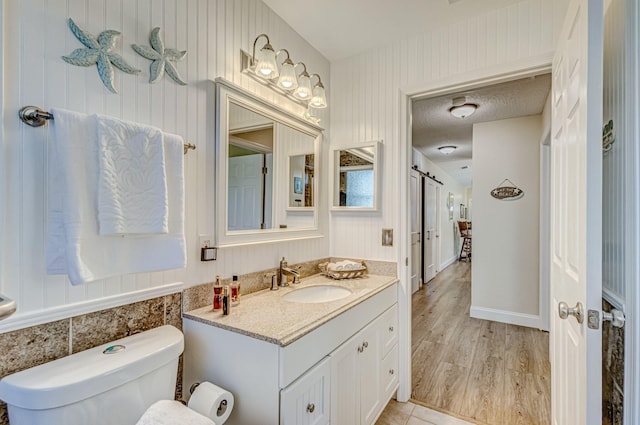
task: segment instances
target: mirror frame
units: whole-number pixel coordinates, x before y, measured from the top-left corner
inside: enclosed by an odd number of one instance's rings
[[[331,211],[336,212],[343,212],[347,211],[356,212],[379,212],[381,204],[381,191],[382,187],[381,183],[382,179],[382,156],[383,144],[381,139],[377,141],[372,141],[351,145],[335,147],[332,151],[331,182],[332,191],[331,204]],[[373,147],[374,153],[373,169],[374,171],[374,193],[373,206],[369,207],[355,206],[340,206],[335,204],[339,196],[339,190],[336,185],[339,178],[340,169],[338,156],[340,151],[355,148],[364,148],[366,147]]]
[[[219,247],[301,239],[323,237],[319,224],[319,202],[316,196],[314,208],[307,208],[299,212],[313,216],[313,225],[309,227],[260,229],[228,231],[228,148],[229,140],[228,119],[230,102],[285,125],[312,137],[314,141],[315,167],[320,171],[320,145],[322,141],[322,128],[280,108],[248,92],[236,85],[222,78],[216,78],[215,83],[216,98],[215,115],[215,143],[216,147],[215,170],[215,219],[216,245]],[[320,179],[316,178],[313,185],[314,194],[318,193]],[[280,164],[279,167],[289,170],[289,164]],[[278,148],[274,139],[274,156]],[[283,183],[274,181],[274,186]],[[290,189],[287,184],[286,190]],[[277,137],[276,132],[273,139]]]

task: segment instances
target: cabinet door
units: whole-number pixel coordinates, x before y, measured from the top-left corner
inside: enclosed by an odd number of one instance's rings
[[[331,423],[334,425],[356,425],[360,423],[358,365],[360,353],[361,341],[360,332],[330,354],[331,362]]]
[[[281,391],[281,425],[324,425],[329,424],[330,418],[330,396],[331,366],[330,359],[327,357],[287,387]]]
[[[381,402],[382,395],[380,373],[380,361],[381,363],[379,336],[379,330],[383,323],[379,320],[376,320],[362,331],[361,337],[362,343],[361,348],[358,353],[358,363],[360,394],[360,409],[361,419],[359,423],[362,425],[370,425],[374,423],[382,407]]]

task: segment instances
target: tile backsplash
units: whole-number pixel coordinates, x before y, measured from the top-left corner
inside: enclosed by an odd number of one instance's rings
[[[40,325],[0,334],[0,378],[16,372],[76,353],[132,334],[168,324],[182,330],[181,305],[182,298],[180,292],[164,296]],[[179,364],[175,398],[182,398],[182,355]],[[0,425],[9,425],[6,403],[0,403]]]
[[[603,377],[602,392],[603,402],[602,425],[623,425],[624,377],[624,328],[613,327],[610,322],[603,322],[602,336],[603,340],[602,379]],[[609,312],[614,307],[608,302],[603,299],[603,311]]]

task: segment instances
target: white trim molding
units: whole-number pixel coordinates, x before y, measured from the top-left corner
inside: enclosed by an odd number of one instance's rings
[[[184,287],[184,282],[178,282],[160,286],[112,296],[98,299],[29,312],[22,314],[19,311],[12,316],[0,322],[0,333],[3,333],[20,329],[52,322],[111,308],[147,300],[174,293],[181,292]]]
[[[453,264],[458,260],[458,256],[456,255],[453,256],[441,264],[440,267],[439,271],[441,272],[442,271],[449,266]]]
[[[470,311],[470,317],[479,319],[488,320],[504,323],[540,329],[540,316],[495,309],[471,306]]]

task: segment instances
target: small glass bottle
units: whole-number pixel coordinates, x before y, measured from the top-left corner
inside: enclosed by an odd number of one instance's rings
[[[223,311],[223,315],[227,315],[230,313],[231,303],[230,304],[229,286],[224,286],[222,300]]]
[[[230,287],[231,306],[236,306],[239,304],[240,300],[240,282],[238,281],[238,277],[237,275],[233,275],[232,280]]]
[[[219,274],[216,277],[216,281],[213,288],[214,289],[213,302],[213,311],[217,311],[222,310],[223,306],[222,304],[223,292],[223,287],[221,283],[221,279]]]

